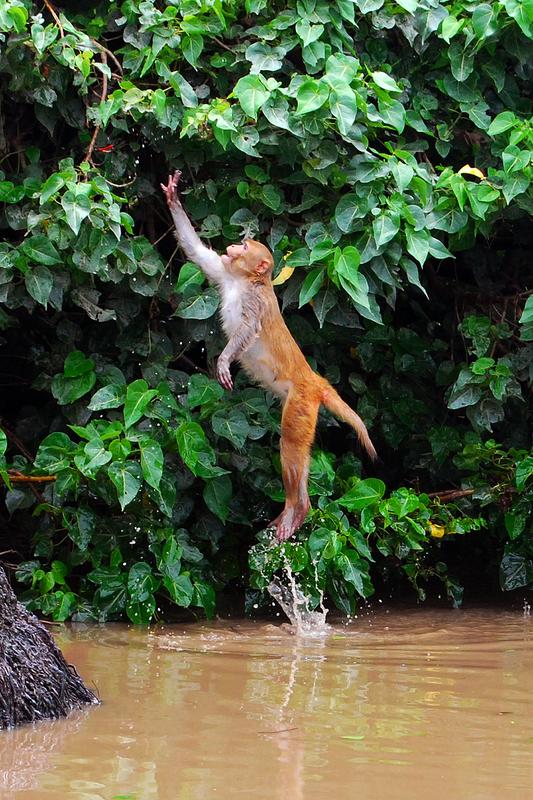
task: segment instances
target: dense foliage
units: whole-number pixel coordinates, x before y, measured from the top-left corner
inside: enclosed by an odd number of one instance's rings
[[[252,601],[286,559],[316,599],[320,588],[345,612],[386,582],[394,589],[404,575],[423,597],[425,585],[438,577],[457,603],[470,565],[491,584],[499,573],[503,589],[533,588],[531,409],[533,310],[531,283],[533,3],[529,0],[482,3],[457,0],[130,0],[97,4],[1,0],[0,229],[0,474],[6,485],[0,551],[16,568],[29,606],[62,621],[70,616],[147,621],[172,604],[215,612],[215,590],[246,588]],[[279,295],[286,319],[307,356],[366,420],[383,462],[375,469],[359,459],[355,437],[326,415],[322,416],[310,475],[314,509],[297,540],[275,548],[260,531],[278,511],[282,493],[277,452],[279,409],[271,397],[238,374],[235,392],[227,393],[212,379],[214,359],[224,345],[216,318],[218,297],[195,266],[179,260],[159,184],[174,167],[184,170],[184,202],[204,238],[217,248],[246,234],[264,239],[274,251]]]

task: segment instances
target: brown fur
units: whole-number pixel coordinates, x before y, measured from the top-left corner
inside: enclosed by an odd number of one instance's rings
[[[221,296],[221,320],[229,341],[217,361],[217,378],[223,387],[233,389],[230,366],[234,360],[239,360],[249,375],[279,397],[283,405],[280,448],[283,480],[286,496],[285,508],[273,522],[280,540],[288,539],[302,524],[310,506],[307,487],[310,457],[319,409],[322,405],[354,428],[361,443],[373,460],[377,456],[363,421],[340,397],[328,381],[312,370],[283,320],[271,280],[274,259],[266,246],[254,240],[228,246],[225,254],[219,256],[203,244],[196,234],[182,207],[177,194],[179,174],[175,173],[162,188],[174,220],[178,239],[188,258],[198,264],[210,280],[218,286]]]

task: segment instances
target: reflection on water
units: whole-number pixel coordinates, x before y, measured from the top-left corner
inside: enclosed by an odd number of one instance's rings
[[[140,800],[192,800],[242,798],[253,800],[413,800],[430,796],[431,800],[526,800],[533,795],[533,646],[531,617],[504,612],[416,611],[362,617],[347,627],[332,624],[327,636],[309,639],[293,636],[290,627],[238,621],[138,630],[116,625],[64,629],[58,640],[68,660],[76,664],[84,679],[95,681],[104,704],[61,720],[0,733],[0,799],[5,800],[111,800],[117,796]]]

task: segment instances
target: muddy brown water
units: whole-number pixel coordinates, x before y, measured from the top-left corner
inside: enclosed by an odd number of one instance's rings
[[[61,628],[56,637],[64,652],[88,682],[96,684],[104,704],[63,720],[0,732],[0,797],[4,800],[201,800],[205,798],[267,800],[523,800],[533,797],[533,619],[519,612],[423,610],[364,614],[347,626],[336,624],[322,638],[296,638],[287,627],[247,621],[226,621],[141,630],[119,625]]]

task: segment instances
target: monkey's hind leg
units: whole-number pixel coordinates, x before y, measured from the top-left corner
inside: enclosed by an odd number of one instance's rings
[[[284,405],[282,414],[280,452],[281,456],[282,476],[286,498],[284,511],[270,524],[276,528],[278,541],[286,541],[302,525],[310,507],[310,502],[307,488],[311,450],[314,438],[320,400],[307,397],[301,393],[291,390]]]

